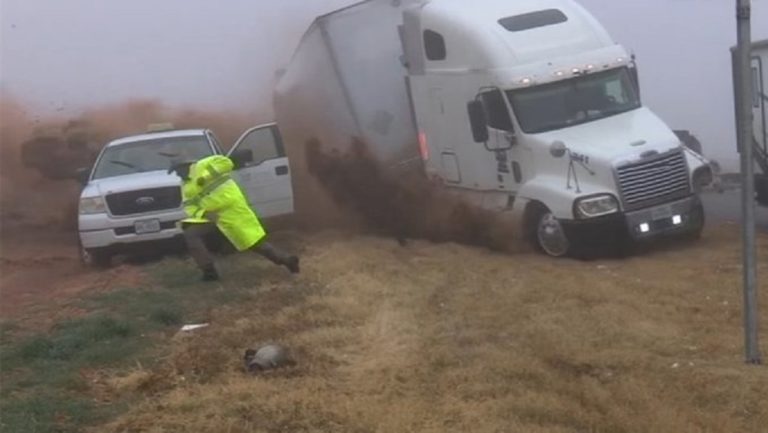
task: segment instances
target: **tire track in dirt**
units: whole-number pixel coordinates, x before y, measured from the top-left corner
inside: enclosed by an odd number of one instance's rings
[[[341,365],[333,374],[333,382],[338,381],[353,389],[355,407],[364,407],[370,412],[358,414],[363,419],[378,419],[381,431],[429,431],[439,432],[459,426],[481,425],[483,412],[495,410],[469,398],[455,397],[457,389],[464,388],[458,394],[466,396],[481,394],[489,388],[485,374],[471,367],[483,364],[484,349],[490,340],[502,344],[502,351],[507,350],[512,335],[504,330],[488,332],[487,328],[472,329],[474,324],[490,320],[483,312],[494,307],[493,296],[498,295],[513,300],[516,282],[508,277],[499,282],[498,276],[510,256],[451,244],[436,245],[416,241],[404,248],[387,239],[362,238],[333,244],[321,251],[312,251],[311,279],[323,281],[328,285],[322,299],[331,311],[346,312],[354,317],[354,331],[346,337],[342,355],[333,347]],[[474,378],[480,386],[476,389],[471,385]]]
[[[420,423],[424,413],[431,409],[422,395],[424,389],[414,383],[424,361],[422,348],[431,338],[431,327],[424,321],[430,319],[422,315],[431,296],[430,288],[414,285],[413,276],[419,272],[418,263],[413,260],[413,251],[399,246],[396,241],[361,237],[342,243],[328,241],[326,248],[307,251],[313,259],[309,269],[309,279],[323,281],[327,286],[321,301],[332,311],[349,316],[344,322],[351,321],[355,325],[345,327],[352,330],[342,337],[344,345],[340,354],[338,348],[327,351],[340,361],[340,366],[332,372],[332,382],[342,384],[344,398],[349,400],[346,405],[362,410],[355,418],[379,420],[381,431],[405,431]]]
[[[36,329],[43,329],[56,322],[83,313],[73,303],[81,294],[105,291],[119,285],[129,286],[142,284],[144,277],[139,267],[123,265],[106,270],[93,270],[85,268],[80,262],[77,253],[77,246],[71,233],[50,230],[41,230],[33,231],[25,230],[12,233],[5,230],[2,236],[2,250],[0,250],[0,315],[3,320],[23,324],[25,328]]]

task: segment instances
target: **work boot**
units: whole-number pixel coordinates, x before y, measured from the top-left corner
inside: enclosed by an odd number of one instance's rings
[[[220,280],[219,279],[219,275],[216,269],[213,265],[205,266],[202,270],[203,274],[202,277],[202,281],[207,282],[211,282]]]
[[[300,273],[300,261],[298,257],[296,256],[291,256],[285,260],[284,264],[292,274],[296,274]]]
[[[263,242],[252,250],[260,254],[275,264],[285,266],[293,274],[299,273],[299,257],[288,255],[274,247],[274,246],[267,242]]]

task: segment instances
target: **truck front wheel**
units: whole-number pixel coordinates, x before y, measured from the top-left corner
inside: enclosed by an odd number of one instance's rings
[[[701,238],[703,230],[705,226],[705,211],[703,205],[698,198],[692,209],[690,215],[690,223],[691,227],[689,232],[683,238],[692,242]]]
[[[94,268],[107,268],[111,265],[112,255],[107,251],[103,249],[88,249],[79,244],[79,256],[82,264],[87,267]]]
[[[571,243],[562,224],[546,207],[540,205],[533,209],[530,215],[528,226],[529,237],[536,247],[544,253],[552,257],[565,257],[571,252]]]

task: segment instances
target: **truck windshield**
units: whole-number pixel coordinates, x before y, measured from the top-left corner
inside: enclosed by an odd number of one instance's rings
[[[99,179],[137,173],[161,170],[167,170],[173,160],[197,160],[212,155],[212,148],[205,136],[196,136],[161,138],[127,143],[107,148],[100,157],[94,172],[93,179]]]
[[[507,93],[521,127],[527,133],[537,133],[555,130],[604,118],[636,109],[641,106],[635,87],[632,82],[627,67],[582,76],[567,80],[524,89],[512,90]]]

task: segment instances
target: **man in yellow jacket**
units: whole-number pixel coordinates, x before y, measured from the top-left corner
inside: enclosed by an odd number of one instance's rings
[[[195,162],[183,162],[172,167],[168,172],[176,172],[182,180],[182,196],[187,217],[182,223],[185,238],[190,254],[203,273],[203,281],[214,281],[220,279],[212,258],[205,244],[205,238],[219,230],[238,251],[255,251],[276,264],[284,266],[294,273],[299,273],[299,261],[298,257],[283,253],[266,241],[266,232],[239,186],[230,176],[235,164],[227,156],[213,155]]]

